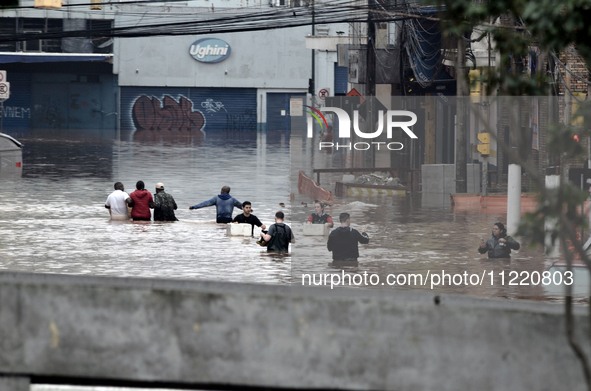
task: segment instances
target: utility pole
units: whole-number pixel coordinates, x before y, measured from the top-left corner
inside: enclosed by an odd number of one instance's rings
[[[457,104],[456,108],[457,118],[456,145],[456,193],[467,193],[467,166],[466,135],[467,131],[466,126],[466,113],[468,108],[466,100],[465,63],[466,54],[465,53],[465,44],[462,33],[458,38],[457,54],[456,58],[457,98]]]
[[[490,125],[491,112],[490,101],[490,94],[491,96],[488,80],[483,87],[481,92],[481,96],[484,96],[484,106],[486,109],[486,116],[487,124]],[[482,168],[482,195],[487,197],[488,181],[488,155],[483,155]],[[488,49],[488,73],[487,78],[492,73],[491,66],[491,53],[492,49],[491,44],[491,36],[490,32],[487,33]],[[497,148],[498,151],[498,145]]]
[[[373,132],[377,117],[376,113],[374,113],[376,105],[376,83],[375,79],[376,71],[375,30],[374,16],[375,0],[368,0],[368,30],[366,63],[366,80],[367,86],[366,91],[368,104],[367,111],[367,118],[366,127],[369,127],[369,132]],[[368,157],[369,163],[372,167],[375,167],[375,153],[371,153]]]
[[[315,95],[316,91],[315,82],[315,49],[312,48],[311,51],[311,81],[309,84],[309,91],[311,95],[311,105],[314,106]],[[313,38],[315,35],[315,0],[311,0],[312,12],[312,23],[311,27],[312,29],[311,33]]]
[[[373,8],[375,8],[375,0],[368,0],[369,9],[368,14],[368,31],[367,54],[367,65],[366,69],[367,75],[366,81],[367,85],[367,90],[366,92],[369,97],[375,96],[376,82],[375,84],[376,65],[375,42],[375,25],[373,19],[374,19]]]

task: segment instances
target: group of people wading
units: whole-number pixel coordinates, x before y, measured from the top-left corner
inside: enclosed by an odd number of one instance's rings
[[[251,224],[253,234],[255,225],[261,228],[261,240],[256,242],[267,247],[268,251],[288,251],[289,243],[295,243],[295,237],[290,227],[284,222],[285,218],[283,211],[279,211],[274,215],[275,222],[266,231],[266,227],[252,212],[252,204],[248,201],[240,202],[230,195],[230,186],[223,186],[220,194],[208,200],[189,207],[190,211],[211,206],[216,206],[216,223],[241,223]],[[109,211],[112,219],[119,220],[151,221],[151,209],[154,210],[154,221],[177,221],[175,214],[177,205],[172,195],[165,192],[163,183],[156,183],[154,196],[145,189],[144,181],[138,181],[134,192],[127,194],[124,190],[124,186],[120,181],[114,184],[114,190],[107,198],[105,206]],[[356,262],[359,256],[358,243],[366,244],[370,242],[365,226],[359,231],[350,227],[352,219],[348,213],[340,213],[339,220],[341,225],[330,233],[327,244],[327,248],[332,254],[333,261]],[[496,223],[493,227],[492,235],[486,242],[482,240],[478,251],[482,254],[488,253],[488,258],[509,258],[512,249],[517,251],[520,247],[519,243],[506,234],[506,229],[502,223]],[[314,212],[307,218],[306,224],[324,224],[331,228],[335,227],[331,216],[324,212],[324,205],[317,200],[314,205]],[[234,207],[241,209],[243,213],[231,218]]]
[[[259,244],[267,247],[267,251],[288,251],[289,243],[295,243],[295,237],[291,228],[284,222],[285,216],[281,210],[274,215],[275,223],[268,228],[252,213],[252,204],[248,201],[241,202],[230,195],[230,186],[223,186],[220,194],[208,200],[189,207],[190,211],[211,206],[216,206],[216,223],[241,223],[251,224],[253,234],[255,225],[261,229]],[[178,208],[173,196],[165,192],[163,183],[157,183],[155,187],[156,193],[153,195],[145,189],[144,181],[138,181],[134,192],[127,194],[122,183],[117,181],[114,185],[114,190],[107,198],[105,206],[109,211],[112,219],[117,220],[151,221],[151,209],[154,209],[154,221],[177,221],[174,211]],[[342,213],[339,217],[341,225],[329,235],[327,246],[335,261],[357,261],[358,255],[358,243],[369,244],[369,237],[365,231],[365,226],[360,232],[350,227],[351,220],[349,213]],[[315,211],[309,217],[306,224],[325,224],[332,229],[334,225],[332,217],[324,212],[324,205],[317,201],[314,205]],[[232,218],[232,214],[235,207],[240,209],[244,212]]]
[[[174,211],[177,209],[177,205],[172,195],[165,192],[163,183],[157,183],[155,187],[156,192],[153,197],[150,192],[145,189],[145,185],[143,181],[136,182],[136,190],[129,195],[124,190],[124,186],[120,181],[114,184],[114,190],[108,197],[105,203],[105,207],[110,211],[111,219],[118,220],[129,220],[130,218],[136,221],[150,221],[152,216],[150,209],[154,209],[154,221],[177,221]]]

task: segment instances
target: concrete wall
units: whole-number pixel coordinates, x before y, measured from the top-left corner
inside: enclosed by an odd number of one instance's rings
[[[447,194],[456,193],[456,173],[454,164],[430,164],[421,166],[422,190],[423,193],[428,193]],[[478,164],[467,164],[467,193],[480,193],[480,169]]]
[[[522,301],[492,300],[446,295],[437,299],[429,291],[338,289],[313,288],[191,281],[111,278],[0,273],[0,374],[51,380],[61,378],[73,383],[86,381],[115,384],[119,381],[158,382],[162,385],[210,387],[220,385],[314,388],[425,390],[585,390],[581,368],[566,340],[562,305]],[[575,308],[577,337],[589,353],[589,331],[585,308]]]

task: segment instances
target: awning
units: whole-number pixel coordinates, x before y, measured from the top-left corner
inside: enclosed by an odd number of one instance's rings
[[[103,61],[111,60],[113,56],[112,54],[86,54],[64,53],[22,53],[0,52],[0,64],[13,63],[34,63],[57,62],[71,62],[94,61]]]

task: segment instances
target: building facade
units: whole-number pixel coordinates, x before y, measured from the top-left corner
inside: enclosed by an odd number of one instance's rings
[[[127,38],[97,38],[96,32],[122,29],[142,23],[147,26],[158,24],[182,25],[186,20],[210,21],[242,18],[282,7],[306,10],[300,3],[225,1],[218,3],[202,0],[179,4],[154,3],[105,5],[90,11],[87,4],[78,7],[73,0],[67,8],[49,10],[24,8],[33,5],[33,0],[22,1],[21,9],[0,11],[3,36],[15,38],[12,42],[0,43],[0,67],[8,72],[7,81],[11,83],[11,96],[5,101],[4,124],[7,132],[24,135],[32,129],[59,128],[91,133],[101,131],[123,140],[153,139],[166,134],[182,132],[198,135],[213,131],[289,130],[291,123],[289,101],[293,98],[304,98],[308,92],[309,80],[312,76],[312,51],[306,47],[306,38],[311,31],[309,26],[252,31],[190,35],[169,35]],[[348,88],[345,68],[336,66],[336,50],[315,51],[316,93],[323,88],[331,95],[345,93]],[[59,37],[59,32],[74,31],[93,31],[88,37]],[[329,34],[329,30],[348,31],[348,23],[319,29],[320,34]],[[19,35],[37,33],[42,39],[19,40]]]

